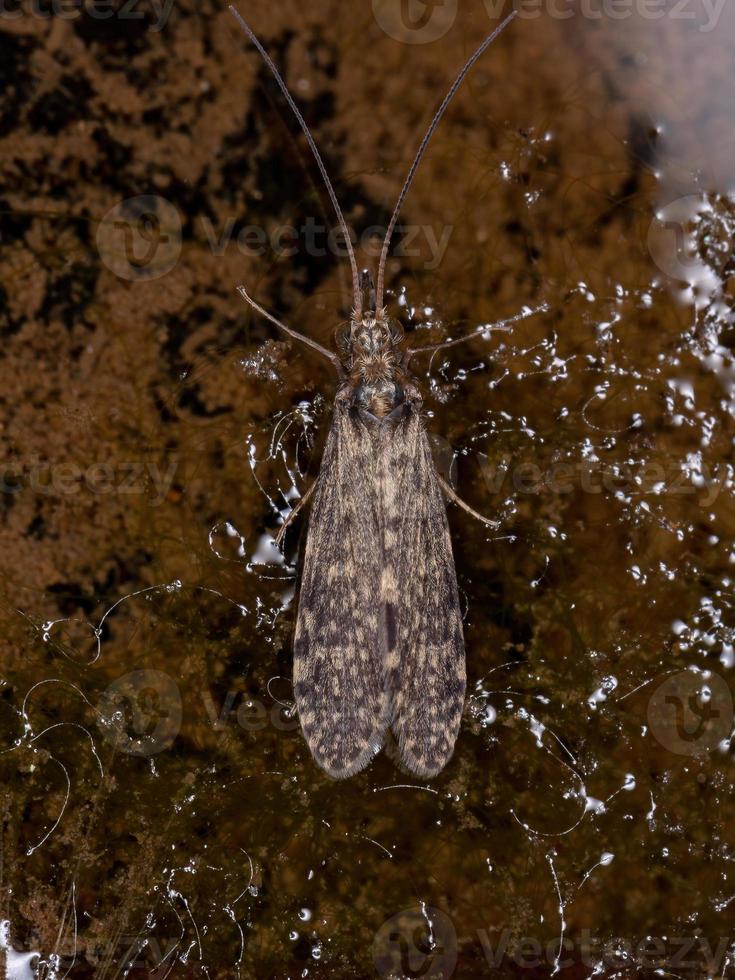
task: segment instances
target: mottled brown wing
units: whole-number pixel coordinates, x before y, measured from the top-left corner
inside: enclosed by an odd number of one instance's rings
[[[389,649],[387,657],[387,687],[391,696],[391,727],[397,743],[398,760],[404,768],[426,779],[442,771],[453,752],[463,710],[466,678],[464,645],[456,575],[444,499],[438,482],[428,440],[420,417],[413,410],[395,431],[386,457],[390,457],[390,471],[385,470],[382,491],[385,519],[385,568],[383,574],[383,597]]]
[[[377,457],[380,452],[374,432],[338,402],[322,461],[308,526],[294,642],[294,694],[303,732],[316,762],[333,778],[345,778],[361,770],[382,747],[388,724],[379,606],[379,597],[382,563],[382,541]]]

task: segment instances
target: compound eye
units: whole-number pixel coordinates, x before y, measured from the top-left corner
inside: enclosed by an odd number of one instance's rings
[[[348,322],[344,322],[337,327],[335,331],[335,342],[339,350],[345,351],[349,349],[351,338],[351,324]]]
[[[402,325],[397,321],[391,318],[388,322],[389,335],[392,343],[397,344],[401,343],[404,337],[404,331]]]

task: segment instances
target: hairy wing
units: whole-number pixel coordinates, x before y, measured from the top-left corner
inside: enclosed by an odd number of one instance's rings
[[[375,436],[363,423],[338,404],[322,461],[308,527],[294,643],[294,693],[304,735],[316,762],[333,778],[345,778],[361,770],[382,747],[388,723],[378,604],[382,558]]]
[[[391,724],[402,766],[425,779],[438,774],[452,756],[463,709],[466,679],[464,646],[456,576],[443,496],[437,479],[426,433],[420,418],[413,410],[395,431],[389,451],[381,457],[391,462],[382,472],[385,530],[385,563],[382,586],[387,639],[389,644],[387,681],[392,700]]]

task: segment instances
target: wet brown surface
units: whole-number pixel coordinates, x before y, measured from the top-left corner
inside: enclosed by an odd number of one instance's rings
[[[732,355],[732,10],[707,31],[709,5],[688,4],[695,20],[608,17],[518,19],[475,69],[437,134],[402,215],[422,252],[390,261],[391,309],[423,342],[547,304],[549,311],[416,365],[430,430],[457,454],[457,488],[474,507],[503,521],[496,533],[449,508],[465,615],[470,695],[453,762],[429,785],[403,776],[382,756],[363,774],[337,785],[318,773],[289,712],[293,568],[273,562],[268,538],[315,470],[335,388],[315,355],[286,344],[236,296],[237,282],[294,326],[327,344],[349,308],[346,264],[298,239],[294,255],[248,254],[235,240],[241,230],[336,224],[305,144],[267,73],[225,9],[177,2],[160,30],[148,6],[144,18],[0,16],[0,290],[2,326],[2,743],[3,813],[0,954],[11,977],[191,977],[552,976],[564,940],[559,976],[730,976],[735,887],[732,785],[733,543],[732,454],[735,372]],[[319,143],[349,221],[358,231],[385,223],[418,140],[454,73],[491,24],[482,5],[461,9],[443,38],[406,45],[381,28],[397,11],[324,2],[241,8],[281,68]],[[299,535],[291,535],[286,558],[296,562]]]

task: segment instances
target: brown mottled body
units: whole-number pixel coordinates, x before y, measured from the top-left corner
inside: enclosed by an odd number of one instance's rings
[[[444,503],[420,412],[421,396],[402,366],[401,334],[384,316],[367,315],[352,324],[342,343],[346,380],[337,394],[334,417],[314,494],[307,538],[294,644],[294,693],[305,737],[318,764],[334,778],[347,777],[362,769],[384,744],[390,729],[395,737],[398,758],[405,768],[425,778],[439,773],[452,754],[462,710],[465,687],[465,661],[457,587]]]

